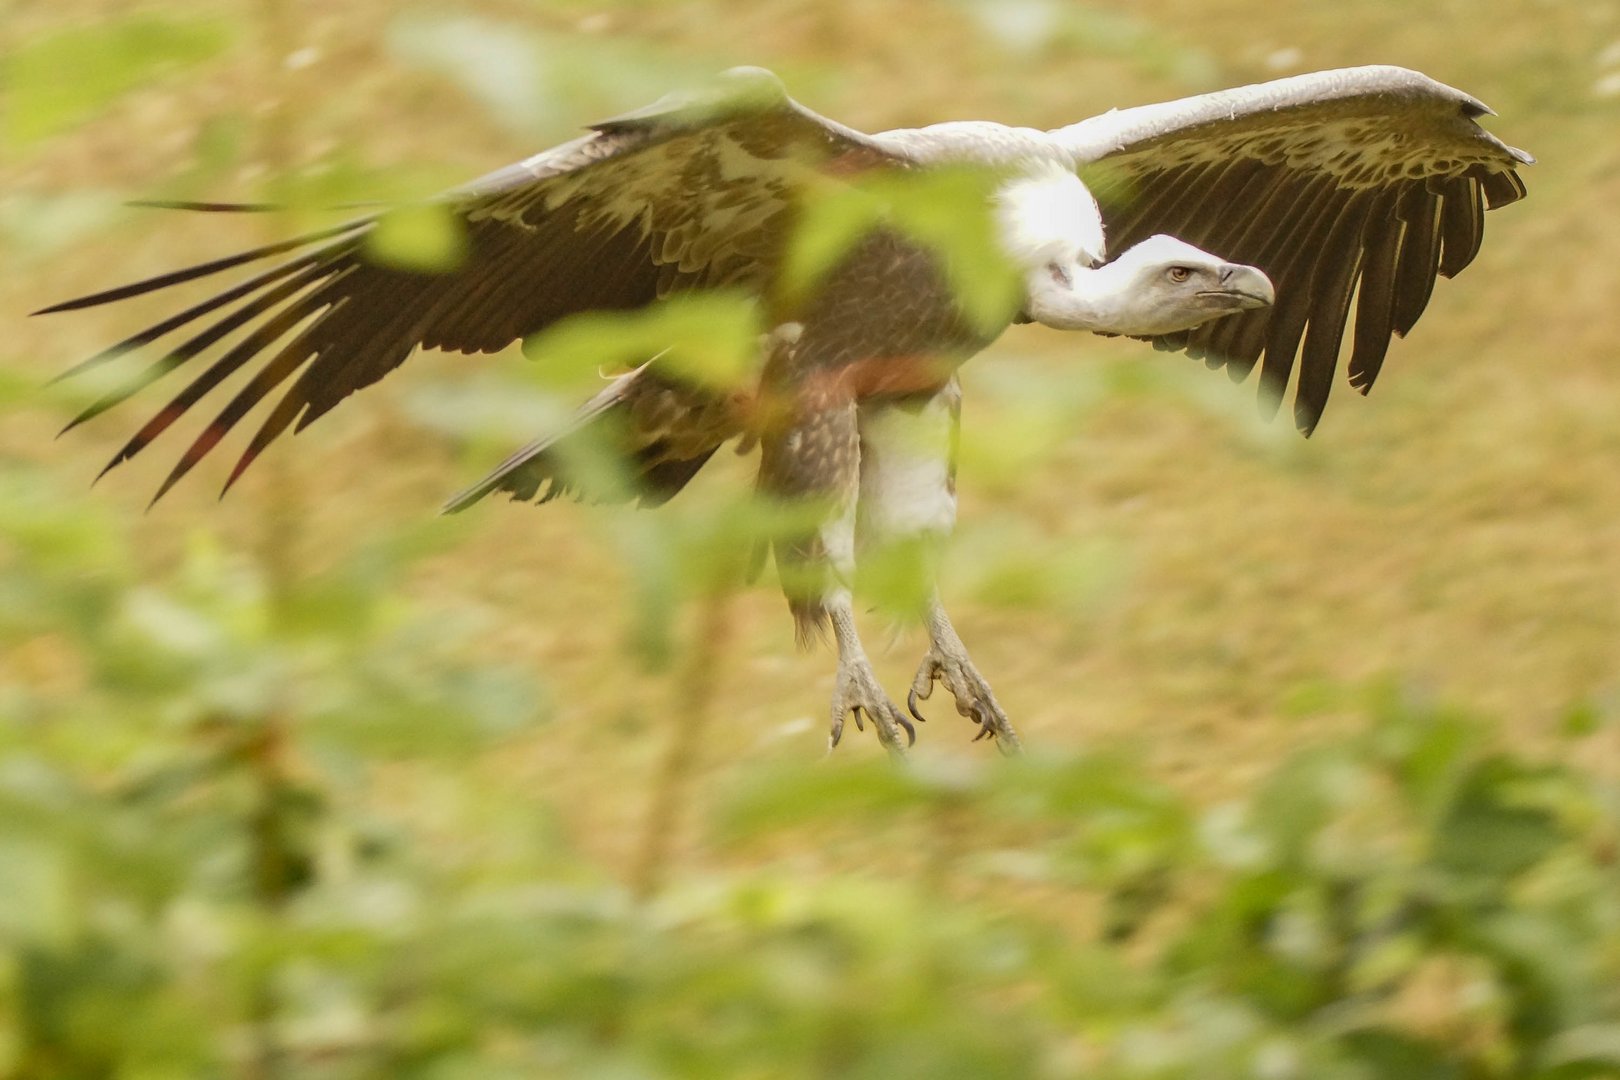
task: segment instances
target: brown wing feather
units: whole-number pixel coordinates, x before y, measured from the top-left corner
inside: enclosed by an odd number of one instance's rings
[[[1405,335],[1423,313],[1437,276],[1453,276],[1474,260],[1483,238],[1483,212],[1514,202],[1526,192],[1517,170],[1533,160],[1482,130],[1475,121],[1489,111],[1479,101],[1409,70],[1375,67],[1316,73],[1164,104],[1112,112],[1052,133],[1072,154],[1103,208],[1111,250],[1121,251],[1157,232],[1170,233],[1228,259],[1258,266],[1271,276],[1278,292],[1275,308],[1236,315],[1160,341],[1162,347],[1183,348],[1241,380],[1262,356],[1261,399],[1273,412],[1300,358],[1294,420],[1307,435],[1316,426],[1327,398],[1354,296],[1359,290],[1349,371],[1351,384],[1365,394],[1380,368],[1392,335]]]
[[[819,117],[791,101],[770,74],[751,70],[723,77],[721,85],[598,125],[586,136],[476,181],[441,200],[463,228],[467,257],[443,272],[415,271],[374,261],[365,241],[381,214],[57,305],[46,311],[72,310],[150,292],[326,241],[319,247],[139,332],[81,366],[90,366],[145,345],[233,303],[237,305],[122,387],[90,406],[74,423],[101,413],[255,321],[261,323],[210,365],[129,440],[107,468],[134,456],[228,377],[268,353],[269,359],[185,452],[159,496],[213,449],[260,401],[288,385],[231,474],[231,481],[289,425],[301,429],[352,393],[383,378],[421,345],[466,352],[494,352],[577,311],[637,308],[672,290],[727,284],[764,289],[784,240],[796,185],[831,165],[837,173],[908,163],[893,147]],[[268,352],[296,328],[292,342]]]

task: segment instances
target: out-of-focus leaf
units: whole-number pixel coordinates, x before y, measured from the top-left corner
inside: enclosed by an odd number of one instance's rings
[[[1446,811],[1482,749],[1485,727],[1441,709],[1416,707],[1398,688],[1383,687],[1373,695],[1377,721],[1369,736],[1373,751],[1390,763],[1417,809],[1432,820]]]
[[[1600,1001],[1593,956],[1588,947],[1559,920],[1541,912],[1527,911],[1495,914],[1467,928],[1471,944],[1496,962],[1514,993],[1513,1021],[1521,1037],[1546,1038],[1560,1030],[1588,1020],[1587,1007]]]
[[[1173,79],[1192,89],[1204,89],[1217,80],[1221,67],[1207,49],[1187,44],[1168,31],[1160,22],[1131,10],[1045,0],[957,0],[992,38],[1010,52],[1025,54],[1061,51],[1069,53],[1123,57],[1147,72]]]
[[[480,446],[488,445],[501,461],[516,446],[549,432],[562,431],[577,404],[574,396],[548,390],[507,373],[486,371],[459,372],[456,378],[421,381],[404,389],[403,403],[410,420],[426,429]]]
[[[115,197],[107,193],[91,191],[70,191],[50,194],[19,192],[0,197],[0,242],[5,244],[8,259],[28,260],[40,258],[105,231],[125,213]]]
[[[1571,738],[1580,738],[1592,735],[1612,721],[1611,709],[1605,707],[1604,703],[1596,699],[1588,698],[1573,703],[1565,710],[1561,720],[1561,732]]]
[[[8,101],[0,119],[0,143],[22,152],[48,137],[91,118],[127,92],[219,55],[232,41],[231,27],[226,21],[199,19],[178,20],[145,13],[62,30],[21,44],[3,63]]]
[[[943,580],[950,582],[953,591],[988,606],[1017,610],[1047,610],[1078,617],[1092,614],[1129,583],[1120,550],[1106,539],[1080,539],[1043,535],[1033,527],[1014,521],[993,521],[964,528],[943,554]]]
[[[524,353],[536,359],[535,380],[545,386],[578,386],[606,371],[625,370],[654,360],[661,374],[717,391],[734,390],[756,365],[760,331],[756,301],[746,295],[719,290],[673,297],[648,309],[626,313],[589,313],[571,317],[524,341]]]
[[[0,908],[0,939],[46,946],[60,946],[68,941],[80,917],[79,903],[73,895],[70,865],[66,852],[37,841],[25,842],[19,837],[0,834],[0,887],[8,902]]]
[[[720,821],[726,835],[743,840],[779,829],[833,822],[878,821],[907,809],[931,806],[942,796],[941,784],[956,786],[949,773],[939,774],[927,767],[896,770],[885,761],[871,760],[834,769],[797,763],[761,769],[727,799]]]
[[[366,237],[366,251],[368,258],[381,264],[422,273],[448,273],[460,266],[469,255],[465,227],[449,206],[437,202],[391,210],[381,217]]]
[[[964,168],[931,171],[920,175],[892,178],[899,190],[895,202],[895,224],[903,231],[935,252],[942,260],[957,301],[969,323],[984,333],[998,333],[1013,316],[1023,301],[1024,284],[1000,242],[992,207],[994,195],[1004,177],[995,170]]]
[[[413,11],[390,21],[384,38],[391,53],[404,63],[446,77],[483,105],[500,125],[528,138],[540,133],[552,135],[576,128],[581,119],[600,119],[645,105],[650,100],[713,76],[727,61],[665,47],[632,35],[596,36],[545,33],[531,21],[507,21],[466,13],[447,15]]]
[[[1584,1066],[1599,1070],[1620,1071],[1620,1023],[1598,1023],[1567,1029],[1550,1039],[1538,1063],[1546,1069],[1561,1069],[1573,1066]]]
[[[1255,826],[1270,835],[1273,852],[1291,862],[1305,857],[1305,847],[1334,815],[1343,811],[1366,790],[1356,765],[1342,754],[1329,751],[1321,753],[1301,755],[1288,762],[1270,780],[1256,800],[1252,813]]]
[[[1368,1075],[1374,1077],[1400,1077],[1405,1080],[1462,1080],[1466,1074],[1461,1064],[1453,1059],[1438,1045],[1387,1029],[1373,1029],[1352,1033],[1344,1040],[1349,1056],[1366,1070]]]
[[[861,186],[830,186],[812,193],[806,202],[788,248],[783,273],[789,298],[807,298],[830,272],[853,251],[854,247],[870,230],[886,221],[892,211],[880,194]]]
[[[1004,176],[996,170],[965,168],[890,175],[884,174],[848,186],[834,185],[810,192],[789,247],[783,275],[789,297],[807,297],[875,229],[889,229],[926,248],[938,258],[959,308],[970,326],[985,334],[997,333],[1009,323],[1022,299],[1023,284],[998,240],[992,199]]]
[[[1567,839],[1552,811],[1537,805],[1526,805],[1517,792],[1537,775],[1500,757],[1483,761],[1466,779],[1445,818],[1438,823],[1434,840],[1434,858],[1439,865],[1458,874],[1500,881],[1518,874],[1550,854]]]
[[[391,51],[404,61],[441,74],[457,82],[498,117],[521,130],[536,128],[545,117],[541,93],[542,51],[537,40],[518,27],[469,16],[417,16],[392,20],[384,37]]]

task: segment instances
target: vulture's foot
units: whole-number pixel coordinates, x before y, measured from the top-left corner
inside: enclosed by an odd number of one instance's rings
[[[1021,743],[1006,714],[999,705],[988,683],[976,669],[959,641],[942,641],[936,640],[920,665],[908,696],[908,709],[916,719],[923,720],[917,702],[930,698],[936,682],[941,682],[954,698],[957,712],[975,722],[980,729],[974,740],[993,738],[1002,752],[1009,755],[1021,753]]]
[[[864,655],[840,657],[835,691],[832,699],[829,749],[837,746],[841,738],[846,717],[853,715],[857,729],[864,731],[863,714],[871,719],[881,742],[892,755],[902,756],[906,748],[915,743],[915,729],[912,723],[883,690]]]

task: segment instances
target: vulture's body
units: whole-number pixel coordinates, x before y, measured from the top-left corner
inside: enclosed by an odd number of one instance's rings
[[[792,103],[773,76],[753,68],[727,74],[717,88],[631,114],[443,197],[465,231],[467,258],[442,272],[413,271],[373,261],[366,245],[376,217],[56,306],[53,311],[112,301],[284,254],[288,259],[117,344],[81,368],[187,330],[136,382],[97,401],[75,424],[117,404],[154,379],[216,348],[218,354],[112,460],[132,457],[233,374],[258,366],[182,456],[159,494],[188,471],[259,402],[278,394],[227,483],[289,426],[302,427],[424,347],[493,352],[577,312],[639,309],[678,292],[726,287],[756,297],[764,329],[758,367],[746,385],[717,390],[652,359],[611,382],[566,429],[530,445],[450,505],[457,510],[496,490],[536,500],[590,485],[569,470],[568,440],[611,423],[644,504],[668,499],[729,439],[759,440],[761,493],[821,508],[813,525],[775,539],[776,556],[801,630],[830,625],[840,653],[832,716],[834,742],[847,715],[870,714],[885,744],[897,750],[911,725],[877,684],[855,631],[848,586],[859,542],[939,538],[955,521],[952,449],[960,402],[954,370],[1015,320],[1140,337],[1194,354],[1242,379],[1259,362],[1262,400],[1274,409],[1293,376],[1295,423],[1309,434],[1325,405],[1344,338],[1350,337],[1349,381],[1364,393],[1377,375],[1392,335],[1404,334],[1422,313],[1437,275],[1455,275],[1478,252],[1484,210],[1523,196],[1517,169],[1531,160],[1477,127],[1485,106],[1466,95],[1402,68],[1359,68],[1311,75],[1105,115],[1052,132],[965,121],[868,137]],[[1019,276],[1022,303],[999,319],[968,315],[938,248],[875,222],[806,290],[787,279],[789,242],[809,200],[821,191],[955,165],[997,170],[991,212],[998,248]],[[933,643],[912,687],[911,711],[942,680],[962,713],[1012,747],[1017,737],[934,598],[922,613]]]

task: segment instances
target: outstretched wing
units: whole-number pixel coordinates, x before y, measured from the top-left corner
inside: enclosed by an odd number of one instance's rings
[[[892,147],[812,113],[790,99],[775,76],[759,69],[735,69],[705,91],[663,100],[645,109],[591,127],[589,134],[451,192],[440,200],[464,230],[466,256],[442,272],[411,270],[373,260],[367,242],[382,214],[53,306],[46,312],[76,309],[135,296],[287,253],[293,257],[126,339],[74,369],[80,372],[187,327],[193,332],[133,380],[89,406],[69,427],[118,404],[152,381],[212,350],[231,334],[245,330],[128,441],[106,468],[131,458],[230,376],[259,361],[256,372],[185,452],[158,492],[160,496],[209,452],[251,409],[292,378],[241,456],[226,486],[273,440],[294,423],[299,431],[351,393],[380,379],[421,346],[468,352],[493,352],[570,314],[591,309],[634,309],[674,290],[721,285],[761,288],[768,282],[791,224],[795,192],[808,176],[906,163]]]
[[[1479,101],[1416,72],[1394,67],[1364,67],[1316,73],[1103,115],[1050,133],[1068,149],[1102,207],[1111,248],[1118,252],[1156,233],[1167,233],[1236,262],[1259,266],[1271,277],[1278,293],[1275,307],[1229,316],[1155,342],[1159,347],[1184,349],[1241,382],[1261,357],[1261,400],[1274,412],[1302,355],[1293,412],[1299,429],[1309,435],[1326,405],[1353,297],[1358,293],[1348,380],[1362,394],[1371,389],[1393,335],[1404,335],[1424,311],[1437,275],[1451,277],[1471,263],[1481,243],[1484,211],[1516,201],[1526,193],[1516,170],[1534,159],[1488,134],[1474,121],[1491,111]]]

